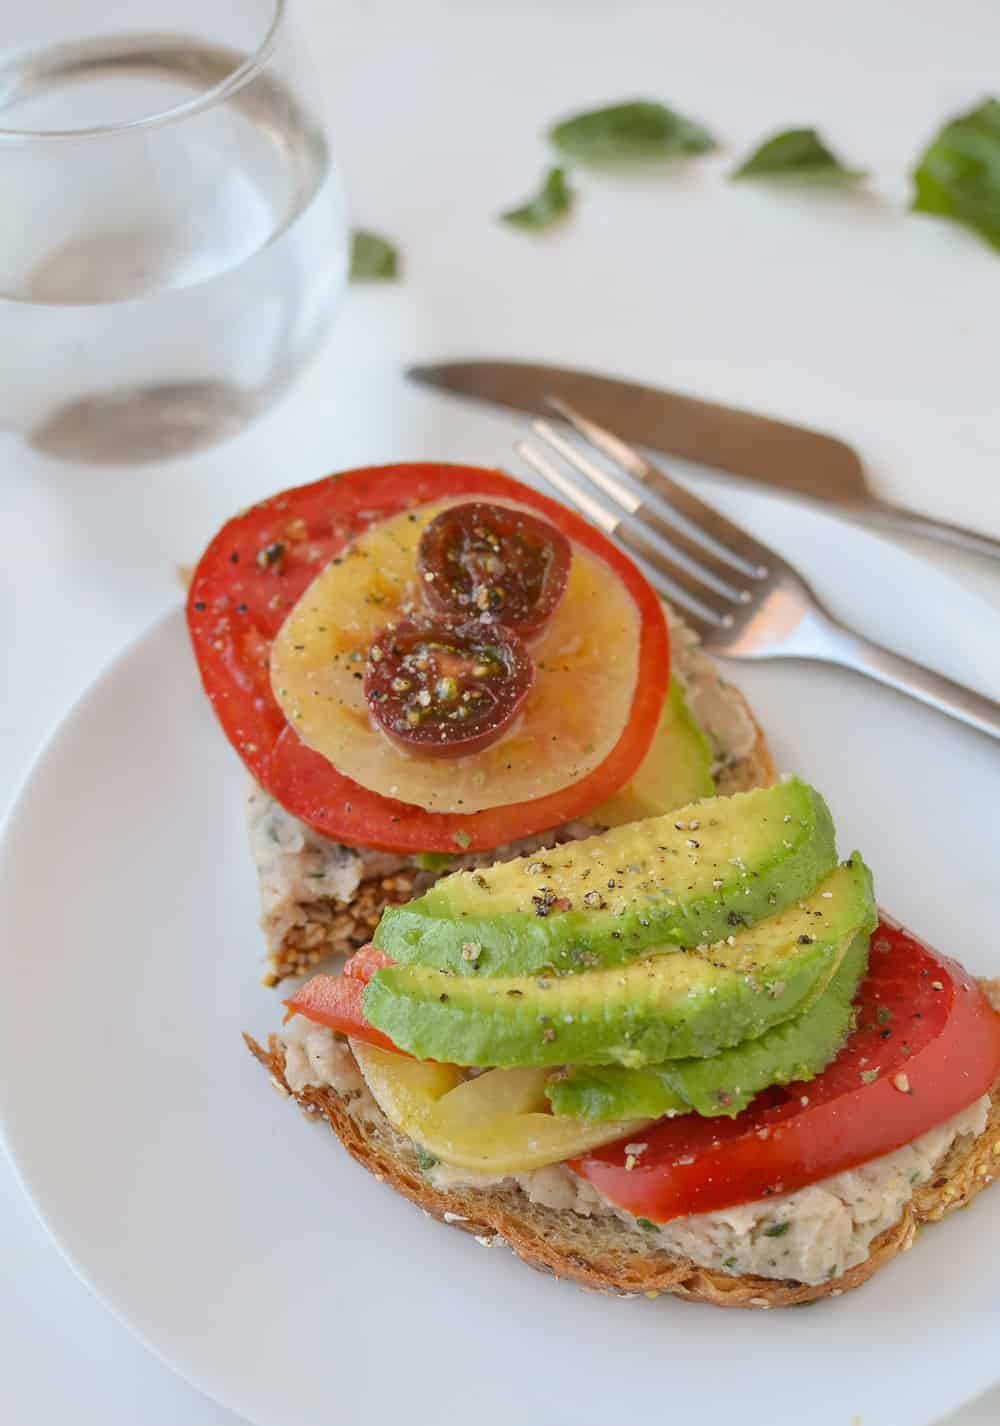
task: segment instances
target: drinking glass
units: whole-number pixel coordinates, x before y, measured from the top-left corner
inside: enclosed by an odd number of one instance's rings
[[[346,279],[350,240],[341,188],[317,114],[313,75],[296,41],[285,0],[101,0],[29,0],[0,21],[0,428],[16,428],[32,446],[63,457],[98,462],[126,462],[178,454],[235,431],[279,393],[321,339]]]

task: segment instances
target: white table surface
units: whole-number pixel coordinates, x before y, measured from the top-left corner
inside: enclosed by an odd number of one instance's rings
[[[856,443],[885,494],[1000,535],[1000,429],[996,416],[997,333],[1000,328],[1000,259],[959,230],[904,215],[907,164],[940,118],[974,102],[997,83],[1000,11],[977,0],[844,1],[836,6],[803,6],[794,0],[656,5],[479,0],[457,4],[300,0],[300,20],[324,75],[329,124],[358,220],[398,237],[407,271],[400,287],[351,291],[324,351],[281,405],[233,441],[187,460],[123,471],[54,464],[0,433],[0,667],[0,811],[7,805],[44,738],[103,665],[177,597],[174,563],[193,559],[220,521],[251,498],[336,468],[403,457],[506,461],[514,423],[500,416],[464,416],[441,399],[403,385],[404,362],[469,352],[535,357],[614,370],[833,430]],[[9,1165],[0,1161],[0,1419],[26,1426],[72,1421],[78,1426],[232,1426],[238,1418],[199,1395],[136,1340],[68,1269],[21,1194]],[[728,144],[725,154],[668,173],[582,179],[578,214],[560,233],[537,240],[497,225],[492,215],[530,190],[544,166],[543,125],[573,108],[638,94],[660,97],[710,124]],[[781,194],[722,183],[733,158],[775,128],[812,123],[875,179],[863,195]],[[1000,567],[910,540],[909,547],[979,590],[1000,613]],[[996,1426],[1000,1390],[952,1416],[946,1426]]]

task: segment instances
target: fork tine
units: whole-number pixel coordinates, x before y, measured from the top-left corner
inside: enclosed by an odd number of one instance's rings
[[[618,516],[614,533],[620,541],[667,577],[674,586],[683,590],[714,616],[724,622],[731,622],[731,609],[740,599],[738,592],[722,593],[703,577],[698,567],[690,571],[670,558],[647,534],[644,521],[629,515],[627,525]],[[626,502],[624,511],[628,512],[629,492],[616,481],[609,479],[573,444],[566,440],[544,422],[538,420],[534,425],[535,432],[563,457],[569,465],[616,500]]]
[[[732,622],[731,603],[709,586],[669,559],[637,528],[624,525],[622,520],[583,492],[568,478],[531,446],[522,441],[515,444],[515,450],[528,465],[575,505],[607,534],[615,538],[650,567],[652,581],[662,595],[703,619],[708,619],[715,628],[723,627]],[[571,455],[574,462],[581,458],[575,450]]]
[[[719,635],[727,636],[724,628],[715,622],[705,619],[701,613],[685,602],[681,609],[684,624],[695,634],[703,645],[710,649]],[[676,611],[680,606],[679,601],[673,597],[672,603]],[[670,634],[672,645],[677,638],[672,628]],[[668,594],[667,598],[672,599]]]
[[[592,462],[581,452],[567,441],[545,421],[536,419],[531,423],[535,432],[610,497],[638,523],[653,530],[694,566],[693,573],[702,578],[707,571],[711,582],[717,582],[721,590],[737,603],[749,602],[751,595],[739,585],[746,577],[742,570],[718,557],[706,546],[686,534],[614,477]]]
[[[546,400],[578,433],[627,473],[663,498],[701,533],[712,539],[721,550],[746,568],[753,577],[763,578],[777,559],[774,553],[643,457],[633,448],[559,398],[549,396]]]
[[[514,450],[533,470],[550,484],[556,491],[573,504],[594,524],[610,537],[615,534],[619,520],[598,503],[579,490],[574,484],[553,465],[542,457],[525,441],[517,441]]]

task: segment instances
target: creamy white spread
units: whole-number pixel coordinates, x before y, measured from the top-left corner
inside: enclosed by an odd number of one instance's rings
[[[683,688],[688,709],[707,736],[714,753],[713,771],[748,755],[756,743],[757,731],[742,699],[726,688],[712,659],[704,652],[696,635],[669,606],[665,605],[671,637],[671,665]]]
[[[284,1077],[290,1089],[296,1094],[308,1087],[330,1087],[345,1101],[350,1115],[366,1125],[382,1119],[382,1114],[364,1080],[346,1040],[325,1027],[313,1023],[301,1016],[294,1016],[284,1028],[281,1036],[285,1049]]]
[[[439,1164],[429,1172],[433,1185],[441,1188],[519,1186],[533,1202],[587,1216],[613,1214],[653,1247],[733,1275],[754,1275],[817,1284],[834,1278],[866,1259],[872,1240],[897,1221],[918,1186],[928,1181],[959,1135],[983,1133],[991,1101],[986,1095],[970,1107],[899,1150],[791,1193],[707,1214],[687,1216],[656,1226],[617,1207],[561,1165],[507,1178],[478,1175]]]
[[[991,1099],[986,1095],[959,1114],[892,1153],[799,1190],[712,1213],[682,1217],[656,1227],[618,1207],[560,1163],[517,1175],[487,1175],[438,1163],[428,1170],[429,1183],[439,1190],[520,1188],[533,1203],[587,1217],[613,1215],[651,1246],[714,1270],[816,1284],[835,1278],[865,1259],[873,1239],[896,1222],[917,1188],[929,1180],[958,1137],[984,1132]],[[351,1111],[368,1119],[379,1113],[345,1041],[331,1031],[296,1016],[286,1028],[286,1078],[293,1091],[308,1085],[330,1085],[351,1101]]]
[[[340,844],[321,835],[290,814],[253,780],[248,789],[246,809],[250,844],[259,879],[261,902],[261,921],[269,951],[277,951],[291,927],[309,925],[316,902],[330,899],[349,904],[364,879],[390,875],[418,864],[413,857]],[[473,869],[593,835],[596,828],[580,820],[486,852],[455,857],[446,870]]]
[[[270,951],[277,950],[292,926],[309,924],[309,904],[328,899],[350,903],[362,881],[373,876],[389,876],[412,863],[406,857],[365,848],[347,847],[325,838],[288,813],[267,793],[252,780],[248,789],[246,812],[251,850],[258,873],[261,899],[261,922]]]

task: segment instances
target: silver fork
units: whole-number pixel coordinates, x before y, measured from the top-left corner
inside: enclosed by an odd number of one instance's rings
[[[718,655],[739,659],[793,658],[839,664],[875,679],[993,737],[1000,739],[1000,703],[876,644],[841,623],[825,607],[797,569],[682,486],[624,442],[559,399],[551,398],[550,405],[582,438],[622,471],[652,492],[698,534],[696,538],[597,464],[571,440],[543,419],[532,422],[534,433],[575,471],[616,505],[615,512],[586,492],[554,462],[525,441],[515,446],[523,460],[600,528],[644,561],[658,590],[678,606],[707,649]],[[680,562],[666,554],[651,531],[684,558]]]

